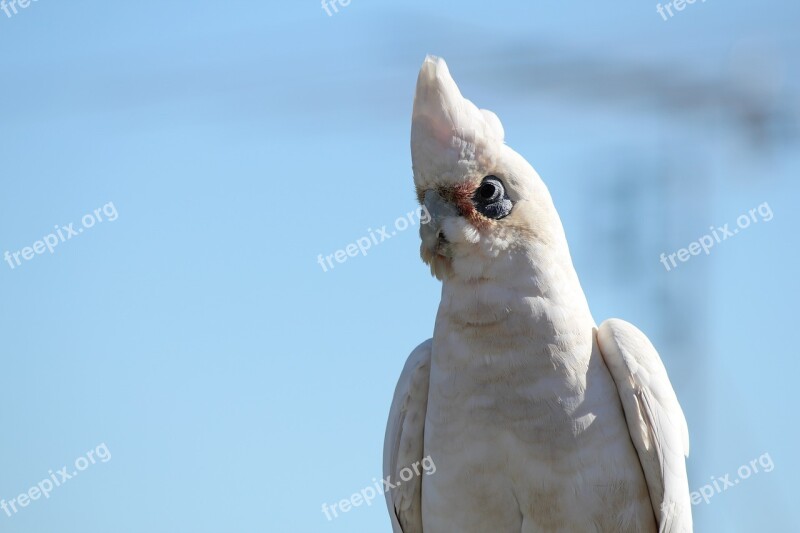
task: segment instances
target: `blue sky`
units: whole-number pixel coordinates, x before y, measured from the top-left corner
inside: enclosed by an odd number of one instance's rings
[[[330,18],[317,2],[59,2],[39,0],[10,18],[0,11],[0,72],[5,90],[0,111],[0,253],[16,252],[111,202],[119,218],[105,221],[14,268],[0,262],[0,398],[3,404],[0,497],[8,501],[105,442],[113,459],[98,463],[10,517],[0,511],[0,531],[153,532],[390,531],[382,500],[327,522],[320,506],[351,496],[380,476],[384,424],[396,380],[410,349],[431,335],[440,287],[420,261],[415,227],[324,273],[317,261],[415,208],[408,144],[410,111],[417,71],[426,53],[443,55],[466,96],[499,113],[508,141],[538,169],[554,195],[596,320],[618,315],[642,327],[661,351],[689,418],[693,450],[689,465],[693,490],[768,452],[776,466],[694,508],[699,531],[792,530],[799,523],[786,509],[797,498],[794,412],[798,351],[788,334],[794,330],[797,277],[797,136],[779,134],[757,143],[732,106],[720,110],[686,87],[712,87],[711,95],[752,94],[778,117],[797,126],[800,6],[779,1],[695,3],[666,22],[646,3],[457,2],[352,3]],[[658,260],[767,201],[775,219],[758,224],[668,273]],[[688,329],[698,340],[682,350]],[[671,86],[673,101],[656,98]]]

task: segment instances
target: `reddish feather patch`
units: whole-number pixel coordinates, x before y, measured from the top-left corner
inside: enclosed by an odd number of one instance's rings
[[[476,228],[481,228],[487,225],[488,220],[475,209],[473,202],[473,198],[476,190],[480,184],[476,183],[465,182],[451,187],[445,188],[444,193],[440,192],[444,198],[448,198],[457,208],[462,216]]]
[[[458,210],[460,215],[467,219],[468,222],[477,228],[485,228],[491,221],[479,213],[475,208],[472,199],[480,183],[465,182],[454,186],[442,186],[437,188],[438,194],[446,201],[454,205]],[[424,199],[425,191],[419,188],[416,191],[419,204],[424,205]]]

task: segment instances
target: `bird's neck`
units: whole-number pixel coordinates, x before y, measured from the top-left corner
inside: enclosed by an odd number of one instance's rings
[[[463,331],[465,335],[484,339],[488,338],[491,342],[520,340],[533,337],[556,342],[566,336],[578,335],[590,339],[595,324],[567,249],[558,254],[548,249],[546,257],[536,257],[535,250],[508,256],[507,260],[494,262],[494,266],[479,277],[450,276],[443,281],[442,297],[437,322],[445,321],[457,331]]]

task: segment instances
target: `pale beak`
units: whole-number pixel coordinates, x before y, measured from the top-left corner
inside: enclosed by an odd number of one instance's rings
[[[422,241],[423,248],[427,250],[431,256],[439,255],[448,257],[448,246],[449,242],[444,233],[442,227],[444,220],[449,217],[455,217],[459,216],[459,210],[452,204],[444,200],[436,190],[426,190],[423,203],[429,214],[430,219],[427,223],[420,226],[420,234]]]

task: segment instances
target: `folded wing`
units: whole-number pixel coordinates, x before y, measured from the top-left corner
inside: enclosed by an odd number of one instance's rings
[[[424,455],[424,429],[428,398],[432,339],[429,339],[417,347],[410,355],[397,384],[387,426],[384,447],[384,478],[389,477],[392,484],[400,479],[399,472],[405,468],[421,461]],[[409,481],[387,491],[385,495],[392,522],[393,533],[422,533],[421,492],[421,476],[416,476]]]
[[[655,349],[645,335],[631,324],[617,319],[604,321],[597,333],[600,350],[614,380],[623,406],[628,428],[644,472],[660,533],[684,533],[692,531],[691,502],[685,460],[689,452],[688,430],[685,418],[669,379],[665,368]]]

